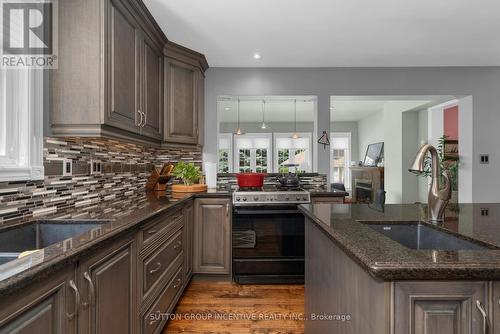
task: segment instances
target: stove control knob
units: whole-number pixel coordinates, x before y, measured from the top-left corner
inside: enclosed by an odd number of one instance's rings
[[[256,195],[254,198],[253,196],[253,200],[256,201],[259,199]]]
[[[285,200],[288,200],[286,201],[290,200],[290,197],[286,196],[288,197],[285,197]]]
[[[240,197],[236,197],[236,201],[240,201],[242,199]]]
[[[300,197],[297,197],[296,200],[299,201],[300,201]]]
[[[247,198],[245,197],[244,196],[243,201],[247,201]]]

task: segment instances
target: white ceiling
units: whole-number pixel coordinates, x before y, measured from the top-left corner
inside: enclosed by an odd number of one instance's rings
[[[353,1],[335,0],[210,0],[143,0],[170,40],[205,54],[211,67],[282,67],[427,66],[469,66],[500,65],[500,1],[496,0],[357,0]],[[255,60],[252,56],[254,52],[260,52],[263,59]]]
[[[253,97],[251,100],[241,100],[240,105],[240,123],[262,122],[263,108],[263,104],[262,100],[266,99],[265,118],[265,123],[281,123],[294,122],[294,99],[265,98],[258,99]],[[218,120],[222,123],[233,123],[237,122],[238,106],[238,102],[234,100],[224,101],[218,101]],[[297,97],[297,122],[314,122],[315,114],[315,101],[305,97]]]

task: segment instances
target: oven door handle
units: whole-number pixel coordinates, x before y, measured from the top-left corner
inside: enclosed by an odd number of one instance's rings
[[[274,210],[252,210],[238,209],[234,209],[234,213],[238,215],[255,215],[276,214],[297,214],[301,212],[298,210],[278,210],[280,209]]]

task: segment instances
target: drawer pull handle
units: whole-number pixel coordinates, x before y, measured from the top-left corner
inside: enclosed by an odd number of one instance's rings
[[[179,277],[179,279],[177,279],[175,284],[173,286],[174,289],[178,289],[181,285],[182,281]]]
[[[71,320],[78,316],[78,312],[80,303],[80,294],[77,287],[76,286],[75,282],[72,280],[70,280],[68,284],[71,289],[73,290],[75,297],[75,305],[74,312],[72,313],[67,313],[67,317],[70,321]]]
[[[482,316],[483,320],[483,334],[487,334],[487,322],[488,324],[487,314],[484,308],[479,300],[476,300],[476,305]]]
[[[160,270],[162,266],[163,265],[159,262],[156,263],[156,268],[150,270],[149,272],[150,274],[154,274]]]
[[[177,250],[181,248],[182,244],[182,243],[181,241],[177,241],[175,245],[173,246],[174,250]]]
[[[156,233],[158,231],[156,230],[149,230],[147,233],[150,235],[152,235]]]

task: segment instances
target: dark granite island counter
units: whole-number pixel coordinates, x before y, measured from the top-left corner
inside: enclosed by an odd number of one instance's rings
[[[500,204],[468,204],[449,207],[446,221],[439,226],[427,225],[425,205],[386,205],[383,210],[361,205],[317,204],[299,207],[306,217],[306,315],[306,333],[421,333],[500,333]]]

